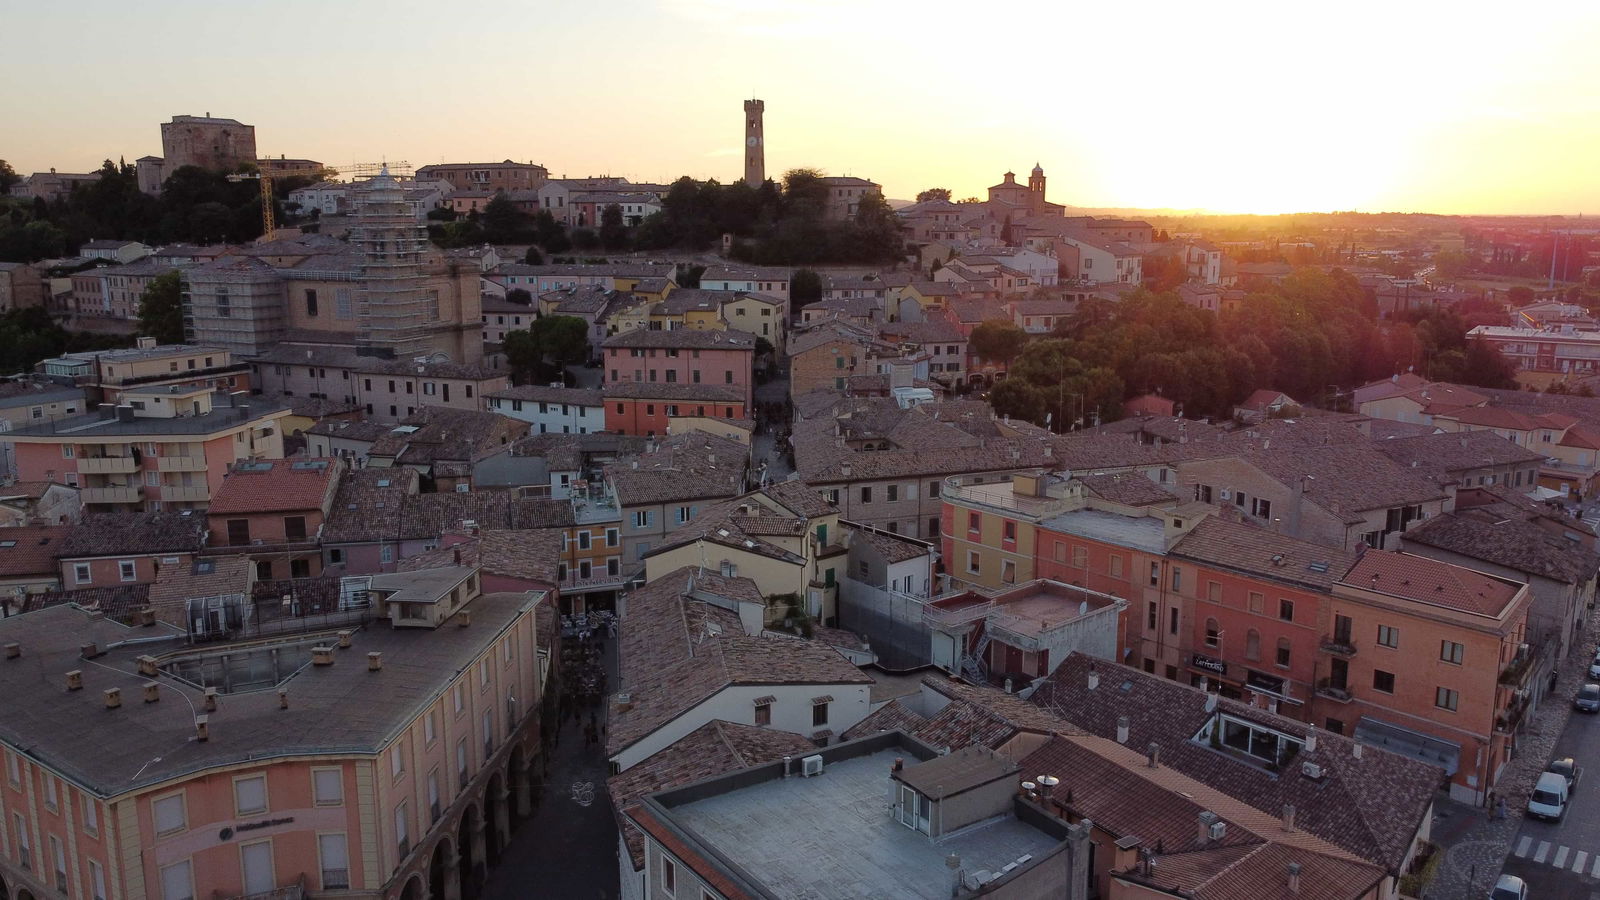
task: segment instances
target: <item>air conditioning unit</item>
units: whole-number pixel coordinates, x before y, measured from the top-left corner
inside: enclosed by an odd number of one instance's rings
[[[1312,780],[1319,780],[1323,777],[1324,771],[1320,765],[1308,761],[1302,764],[1302,774],[1306,777]]]
[[[1222,501],[1228,501],[1232,499],[1231,491],[1228,489],[1221,489],[1219,492],[1219,496]]]
[[[823,757],[820,755],[812,755],[802,758],[802,776],[807,777],[817,776],[823,773]]]
[[[1226,822],[1221,820],[1210,823],[1208,827],[1208,835],[1211,841],[1220,841],[1225,837],[1226,831]]]

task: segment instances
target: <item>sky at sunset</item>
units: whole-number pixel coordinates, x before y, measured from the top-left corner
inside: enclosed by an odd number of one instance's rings
[[[942,185],[964,198],[1039,161],[1050,177],[1050,200],[1077,206],[1197,209],[1263,213],[1342,209],[1488,213],[1600,214],[1600,2],[1452,3],[1039,2],[893,3],[868,0],[639,0],[447,3],[287,0],[266,4],[148,0],[144,4],[0,0],[0,22],[13,36],[0,60],[0,155],[20,172],[92,170],[102,159],[160,153],[158,123],[178,114],[227,116],[255,125],[260,153],[314,158],[333,165],[386,158],[412,162],[533,160],[555,175],[617,174],[641,181],[740,176],[743,98],[765,99],[768,173],[801,166],[872,178],[894,199]]]

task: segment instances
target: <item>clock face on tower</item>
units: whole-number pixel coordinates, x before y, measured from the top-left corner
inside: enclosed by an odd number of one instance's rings
[[[761,143],[761,139],[757,136],[751,136],[746,140],[749,147],[756,147]]]

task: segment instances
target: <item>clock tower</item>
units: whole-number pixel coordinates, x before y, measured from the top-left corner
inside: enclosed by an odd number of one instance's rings
[[[759,188],[765,180],[763,128],[764,101],[757,99],[744,101],[746,125],[745,132],[745,156],[744,179],[749,186]]]

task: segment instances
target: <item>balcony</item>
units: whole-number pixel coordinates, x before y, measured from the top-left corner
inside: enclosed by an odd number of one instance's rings
[[[936,629],[960,629],[986,618],[993,610],[995,606],[994,601],[956,598],[950,601],[934,601],[923,605],[922,616],[924,624]]]
[[[176,502],[203,502],[209,500],[209,488],[204,485],[196,486],[162,485],[160,489],[162,500]]]
[[[305,877],[302,873],[297,879],[295,883],[281,887],[272,890],[234,896],[230,900],[305,900],[307,894],[305,884]],[[220,893],[212,895],[218,896]]]
[[[109,487],[83,488],[80,493],[81,502],[85,504],[116,504],[139,503],[142,498],[141,488],[136,485],[126,487]]]
[[[140,465],[139,459],[133,456],[119,457],[106,456],[108,457],[79,457],[77,469],[80,474],[125,474],[137,471]]]
[[[1317,683],[1313,693],[1318,697],[1342,703],[1350,703],[1354,698],[1347,685],[1334,685],[1329,678],[1322,678]]]
[[[157,458],[159,472],[201,472],[207,469],[206,460],[202,457],[178,456],[165,456]]]
[[[1350,657],[1356,655],[1356,648],[1354,642],[1344,636],[1330,636],[1324,635],[1321,640],[1319,647],[1321,651],[1344,657]]]

